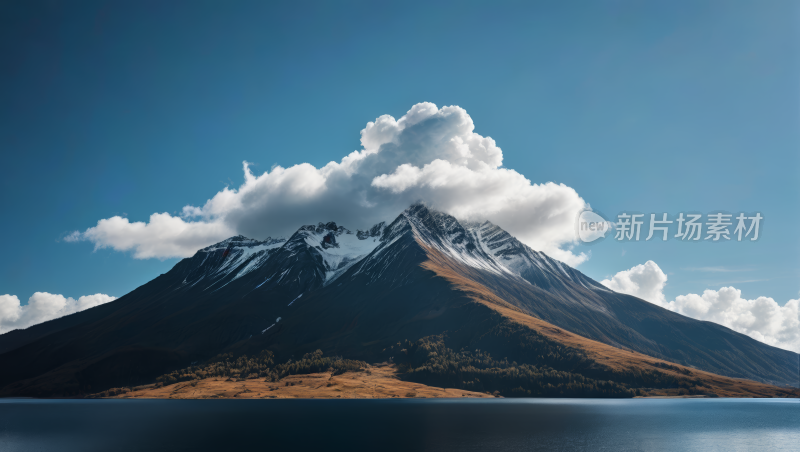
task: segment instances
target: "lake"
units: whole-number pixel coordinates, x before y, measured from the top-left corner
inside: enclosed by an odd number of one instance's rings
[[[206,450],[400,450],[461,451],[495,450],[510,451],[564,450],[651,451],[702,450],[798,450],[800,446],[800,400],[796,399],[502,399],[306,400],[68,400],[0,399],[0,451],[183,451]]]

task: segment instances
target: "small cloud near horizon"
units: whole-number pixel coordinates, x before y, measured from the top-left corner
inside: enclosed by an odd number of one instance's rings
[[[24,329],[37,324],[78,312],[113,301],[116,297],[98,293],[93,295],[82,296],[76,299],[58,294],[52,294],[45,292],[36,292],[29,299],[27,305],[22,305],[17,295],[0,295],[0,335],[15,329]]]

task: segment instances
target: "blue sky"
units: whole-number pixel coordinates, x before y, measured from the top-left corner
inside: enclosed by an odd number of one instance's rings
[[[538,183],[552,181],[570,186],[596,210],[614,218],[619,212],[760,212],[764,218],[759,241],[718,243],[642,242],[621,244],[610,240],[574,249],[592,254],[578,269],[599,280],[653,259],[667,275],[666,298],[733,285],[746,297],[770,296],[780,304],[798,298],[799,282],[800,110],[799,4],[791,1],[749,2],[602,1],[598,2],[403,2],[30,2],[0,4],[0,48],[4,56],[0,97],[1,209],[6,258],[0,264],[0,294],[15,294],[24,302],[37,290],[73,297],[97,293],[120,296],[170,269],[178,259],[134,259],[131,252],[97,249],[89,242],[66,243],[64,236],[116,215],[143,222],[154,212],[178,213],[186,205],[200,206],[226,186],[236,188],[243,182],[242,161],[253,162],[254,174],[306,162],[319,167],[361,148],[359,131],[382,114],[401,118],[414,104],[459,105],[470,114],[478,134],[492,137],[503,152],[503,165]]]

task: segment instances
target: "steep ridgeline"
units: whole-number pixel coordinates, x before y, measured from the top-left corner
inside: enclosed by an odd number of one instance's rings
[[[352,232],[332,222],[303,226],[287,239],[253,240],[238,236],[203,249],[178,263],[172,270],[111,303],[0,337],[0,395],[67,395],[149,382],[156,376],[226,352],[254,354],[269,348],[282,360],[318,349],[354,359],[385,360],[400,352],[394,345],[446,333],[448,350],[482,350],[496,357],[543,366],[592,379],[609,380],[615,375],[607,365],[587,358],[589,351],[576,350],[583,337],[605,344],[606,355],[631,351],[719,374],[781,384],[797,384],[797,354],[770,347],[716,324],[690,319],[631,296],[615,293],[580,272],[525,245],[491,222],[465,222],[415,203],[388,225],[381,223],[365,231]],[[545,328],[549,334],[561,328],[575,334],[569,347],[520,324]]]

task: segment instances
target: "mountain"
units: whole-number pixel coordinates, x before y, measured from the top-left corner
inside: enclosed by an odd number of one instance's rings
[[[0,336],[0,395],[67,395],[151,382],[156,376],[225,353],[253,355],[268,349],[284,360],[315,350],[368,361],[394,360],[419,378],[435,378],[431,372],[413,372],[447,355],[465,359],[465,353],[491,353],[481,360],[506,359],[493,367],[519,362],[532,372],[561,372],[570,381],[587,378],[591,385],[610,380],[631,388],[648,384],[677,384],[674,378],[695,375],[694,385],[711,373],[779,385],[798,385],[797,354],[771,347],[716,324],[689,319],[629,295],[615,293],[580,272],[528,247],[494,224],[466,222],[416,203],[387,225],[382,222],[366,231],[353,232],[332,222],[303,226],[290,237],[259,241],[237,236],[203,249],[176,264],[173,269],[109,304]]]

